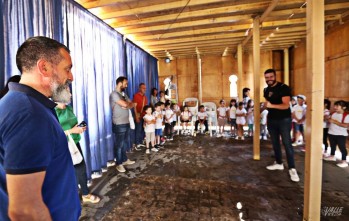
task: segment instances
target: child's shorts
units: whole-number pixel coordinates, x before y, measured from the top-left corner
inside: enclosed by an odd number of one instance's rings
[[[236,119],[234,119],[230,118],[230,122],[231,126],[235,126],[234,127],[238,124],[236,124]]]
[[[155,140],[155,133],[153,132],[146,132],[146,141],[147,143],[152,142],[156,141]]]
[[[155,129],[155,136],[162,136],[162,128],[158,129]]]
[[[295,131],[298,131],[302,133],[304,132],[304,125],[303,124],[299,124],[295,123]]]
[[[226,123],[226,119],[222,118],[218,118],[218,125],[220,126],[224,126]]]

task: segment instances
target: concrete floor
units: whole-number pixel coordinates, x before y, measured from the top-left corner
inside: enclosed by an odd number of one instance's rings
[[[261,141],[261,161],[252,161],[252,138],[242,141],[237,141],[231,138],[212,138],[206,135],[200,135],[193,137],[180,135],[174,137],[174,141],[167,142],[164,150],[146,156],[145,151],[129,153],[129,159],[136,160],[136,164],[127,167],[127,173],[118,173],[114,167],[110,167],[103,177],[93,181],[92,191],[102,197],[101,202],[96,205],[84,203],[81,220],[126,220],[135,221],[174,220],[178,221],[211,220],[227,220],[293,221],[302,220],[302,216],[304,169],[304,154],[299,146],[295,148],[295,156],[296,164],[301,180],[298,184],[290,181],[287,168],[283,171],[269,171],[264,167],[273,162],[271,145],[269,141]],[[325,162],[323,169],[322,220],[349,221],[349,168],[338,168],[334,162]],[[238,203],[242,205],[241,209],[236,208]],[[238,217],[242,215],[242,220]]]

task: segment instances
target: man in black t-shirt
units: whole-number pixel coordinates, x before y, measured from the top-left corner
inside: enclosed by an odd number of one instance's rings
[[[264,90],[264,95],[266,102],[264,106],[268,109],[267,127],[270,134],[273,147],[275,155],[275,160],[274,164],[266,167],[269,170],[283,170],[284,168],[282,161],[282,154],[280,142],[280,137],[281,135],[282,142],[285,147],[290,176],[292,181],[299,182],[299,178],[297,172],[295,168],[294,157],[294,153],[290,134],[291,130],[291,123],[292,121],[290,107],[291,92],[289,87],[282,83],[276,81],[276,72],[272,69],[267,69],[264,74],[266,82],[268,86]]]

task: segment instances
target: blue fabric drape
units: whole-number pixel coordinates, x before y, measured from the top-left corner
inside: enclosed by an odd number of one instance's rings
[[[158,77],[157,64],[157,60],[146,52],[135,45],[131,41],[126,41],[127,77],[129,81],[128,86],[127,92],[132,100],[134,94],[137,93],[140,83],[145,83],[146,87],[147,87],[147,91],[146,96],[147,94],[148,101],[150,101],[150,94],[151,88],[155,87],[158,88]]]
[[[128,76],[130,85],[135,85],[129,94],[131,98],[138,89],[138,83],[143,82],[150,88],[157,84],[157,60],[130,42],[123,43],[123,36],[97,18],[74,1],[70,0],[1,0],[0,7],[2,14],[0,29],[1,33],[0,40],[0,64],[2,73],[0,75],[0,90],[4,86],[8,78],[19,73],[15,63],[15,58],[18,47],[29,37],[38,35],[50,37],[67,45],[70,49],[73,62],[73,71],[74,80],[72,84],[73,103],[74,111],[79,121],[85,120],[88,125],[88,129],[82,137],[81,144],[86,163],[88,177],[91,178],[91,172],[101,170],[109,160],[113,160],[113,147],[114,143],[111,129],[112,123],[109,95],[114,90],[117,77],[122,76]]]

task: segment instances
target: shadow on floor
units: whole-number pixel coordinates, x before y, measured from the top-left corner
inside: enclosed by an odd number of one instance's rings
[[[166,220],[187,221],[202,220],[228,220],[295,221],[302,220],[303,189],[304,153],[300,151],[301,147],[295,147],[295,160],[301,181],[297,183],[292,182],[289,178],[287,167],[284,171],[269,171],[264,168],[274,161],[270,141],[261,141],[261,161],[252,161],[252,139],[237,141],[231,138],[213,138],[202,135],[196,137],[182,136],[175,136],[174,141],[166,143],[165,149],[148,155],[142,151],[129,154],[129,159],[136,160],[136,164],[127,167],[126,173],[118,173],[114,167],[110,167],[103,177],[95,180],[91,190],[103,198],[98,205],[84,204],[82,213],[81,220],[136,220],[141,221]],[[342,221],[349,220],[349,168],[339,168],[333,163],[325,162],[323,168],[322,220],[329,220]]]

